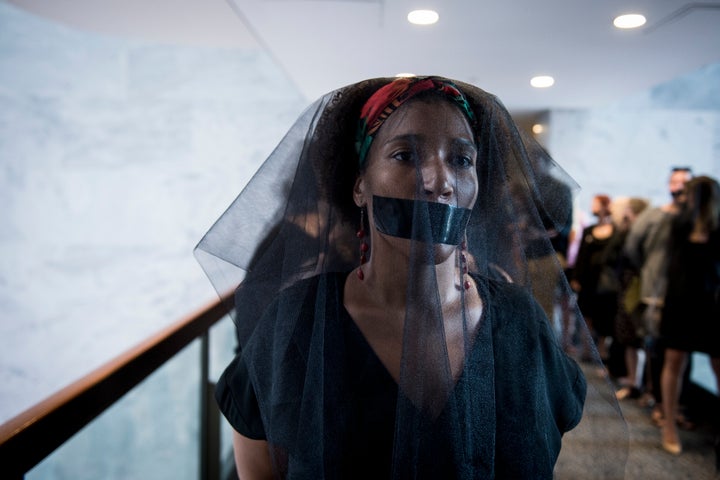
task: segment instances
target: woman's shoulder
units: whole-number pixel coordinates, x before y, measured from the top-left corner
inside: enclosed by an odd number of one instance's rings
[[[243,307],[239,306],[237,310],[237,317],[238,327],[247,322],[252,334],[248,338],[248,342],[257,343],[259,338],[267,340],[275,337],[279,334],[302,331],[310,327],[318,301],[335,302],[342,298],[342,290],[347,273],[326,273],[296,280],[289,285],[272,294],[264,309],[257,311],[243,311]]]
[[[285,286],[280,288],[277,292],[273,294],[271,305],[286,301],[300,300],[315,296],[320,290],[327,291],[334,294],[340,288],[342,288],[347,272],[329,272],[307,277],[303,277],[290,282]]]
[[[328,272],[300,279],[294,282],[279,292],[277,297],[283,299],[312,299],[314,302],[319,292],[334,296],[344,288],[344,281],[348,272]]]
[[[485,307],[484,315],[493,325],[495,330],[506,332],[508,328],[519,331],[529,331],[537,333],[549,323],[541,307],[527,286],[503,280],[472,275],[478,284]]]
[[[672,218],[673,214],[660,207],[650,207],[652,208],[647,208],[640,213],[633,224],[633,230],[641,230],[649,228],[659,222]]]
[[[493,278],[473,273],[470,274],[478,285],[482,296],[488,297],[483,299],[485,304],[492,308],[503,306],[517,305],[527,307],[535,303],[534,298],[527,288],[508,280]]]

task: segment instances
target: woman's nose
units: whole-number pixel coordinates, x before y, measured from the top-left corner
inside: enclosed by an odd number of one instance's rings
[[[446,201],[452,198],[454,192],[453,181],[453,173],[445,162],[437,161],[432,160],[422,169],[423,185],[424,193],[428,200],[433,201]]]

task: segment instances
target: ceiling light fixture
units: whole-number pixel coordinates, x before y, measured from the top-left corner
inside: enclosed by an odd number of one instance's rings
[[[544,126],[541,124],[537,124],[537,123],[532,125],[532,132],[535,134],[540,134],[544,132]]]
[[[621,29],[630,29],[640,27],[646,23],[646,19],[643,15],[639,14],[625,14],[616,17],[613,21],[614,27]]]
[[[536,88],[546,88],[552,86],[554,83],[554,78],[550,76],[534,76],[530,81],[531,85]]]
[[[439,16],[437,12],[433,10],[415,10],[408,13],[407,18],[410,23],[418,25],[430,25],[435,23],[439,20]]]

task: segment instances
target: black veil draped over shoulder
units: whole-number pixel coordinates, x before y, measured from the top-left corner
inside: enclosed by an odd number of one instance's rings
[[[555,255],[547,231],[561,230],[572,213],[569,192],[577,186],[535,141],[519,132],[500,100],[476,87],[450,80],[464,95],[472,111],[477,147],[478,196],[467,224],[464,245],[457,247],[458,277],[470,275],[483,303],[480,318],[468,318],[462,291],[462,340],[459,373],[453,373],[444,319],[433,262],[434,250],[423,231],[430,228],[430,215],[422,202],[416,202],[410,241],[406,296],[399,375],[392,375],[343,304],[347,277],[360,263],[360,209],[353,203],[352,188],[357,173],[356,132],[362,106],[375,91],[395,79],[379,78],[350,85],[323,96],[304,112],[241,193],[196,246],[195,255],[221,297],[234,294],[233,316],[238,338],[238,353],[219,381],[216,396],[222,412],[237,431],[246,437],[266,440],[277,478],[623,478],[628,435],[609,381],[585,378],[578,364],[561,350],[558,330],[533,297],[542,282],[557,282],[558,296],[571,294],[558,260],[546,263],[547,275],[531,275],[529,265],[534,257]],[[588,335],[581,318],[579,335]],[[601,362],[587,368],[594,375]]]

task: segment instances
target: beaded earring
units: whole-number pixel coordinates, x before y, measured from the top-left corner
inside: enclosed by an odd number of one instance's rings
[[[360,215],[360,226],[356,234],[357,238],[361,241],[359,248],[360,252],[360,265],[357,271],[357,275],[360,280],[364,280],[364,273],[362,269],[362,265],[366,263],[367,259],[366,255],[369,249],[367,242],[365,241],[364,218],[364,210],[361,206]]]
[[[469,290],[471,288],[471,284],[467,276],[469,271],[466,253],[467,249],[467,242],[464,238],[460,245],[459,259],[458,261],[461,274],[461,281],[465,290]]]

